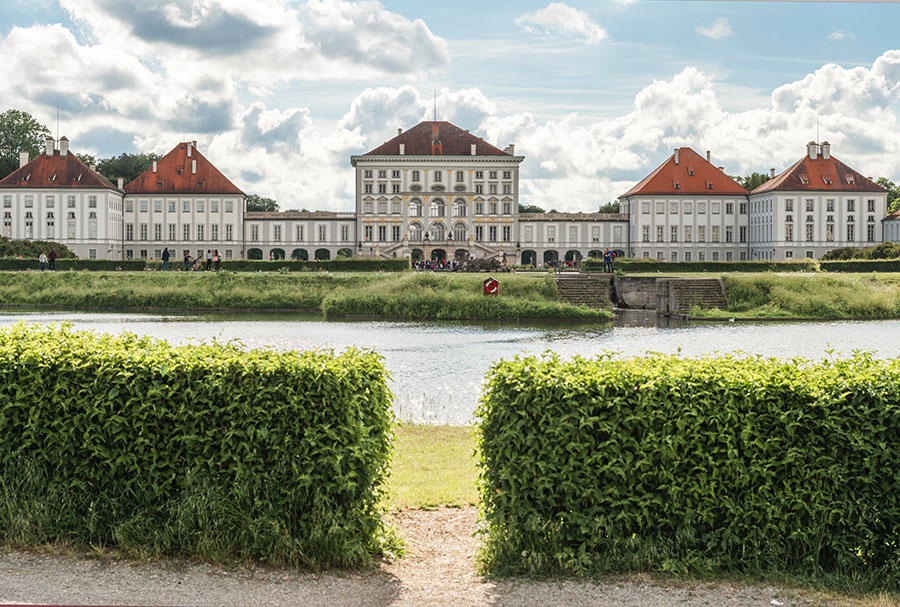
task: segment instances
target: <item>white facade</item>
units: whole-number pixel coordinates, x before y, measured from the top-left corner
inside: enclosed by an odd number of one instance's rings
[[[356,213],[312,212],[289,212],[249,212],[245,214],[244,225],[246,255],[247,259],[262,259],[327,260],[342,256],[360,256],[362,252],[358,248]]]
[[[561,262],[571,262],[576,264],[586,257],[602,258],[605,248],[615,250],[618,256],[624,256],[629,248],[628,220],[626,215],[618,214],[584,213],[555,213],[539,214],[523,214],[519,216],[519,263],[524,265],[545,266],[550,263]]]

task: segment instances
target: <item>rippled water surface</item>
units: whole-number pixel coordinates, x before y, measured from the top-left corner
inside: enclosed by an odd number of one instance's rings
[[[374,349],[381,354],[391,375],[397,415],[405,420],[423,423],[471,424],[483,378],[493,361],[521,354],[554,350],[564,356],[587,356],[610,351],[626,356],[649,352],[678,352],[686,356],[739,351],[744,353],[783,357],[823,358],[830,351],[847,354],[858,349],[873,351],[878,358],[900,356],[900,321],[834,322],[811,323],[699,324],[671,327],[656,326],[655,316],[622,318],[616,325],[522,324],[374,321],[325,321],[294,315],[161,315],[130,313],[96,313],[61,311],[7,311],[0,314],[0,326],[20,322],[70,322],[77,328],[109,333],[130,332],[164,339],[175,344],[238,339],[249,347],[271,347],[277,349],[343,348],[353,346]]]

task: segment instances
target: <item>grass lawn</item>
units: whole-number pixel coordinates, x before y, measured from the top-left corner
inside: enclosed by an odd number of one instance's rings
[[[476,505],[478,500],[476,482],[477,477],[474,427],[445,426],[402,425],[396,427],[396,441],[389,487],[388,505],[392,508],[428,508],[442,505],[459,506]]]

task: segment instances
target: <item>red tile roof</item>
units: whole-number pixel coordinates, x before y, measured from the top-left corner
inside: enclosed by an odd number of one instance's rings
[[[364,156],[400,156],[399,144],[405,144],[404,155],[423,156],[439,155],[446,156],[471,156],[471,144],[476,145],[476,156],[504,156],[511,157],[512,155],[488,143],[482,139],[446,121],[435,122],[427,121],[418,124],[369,152]],[[440,147],[433,146],[435,126],[437,131],[436,138],[440,143]]]
[[[806,155],[787,170],[754,189],[750,194],[754,194],[776,191],[830,191],[853,192],[885,192],[885,189],[832,156],[825,160],[820,154],[813,160]]]
[[[105,189],[118,190],[107,178],[86,165],[74,154],[70,151],[65,155],[60,155],[59,150],[55,150],[53,154],[49,156],[43,153],[39,155],[24,166],[11,173],[0,181],[0,188],[56,188]]]
[[[244,195],[244,193],[229,180],[199,152],[193,142],[182,142],[157,162],[157,170],[154,174],[152,166],[124,187],[127,194],[223,194]],[[197,165],[196,175],[192,171],[192,161],[196,161]],[[191,149],[191,157],[187,156],[189,145]]]
[[[747,195],[747,190],[688,146],[678,149],[679,163],[675,163],[675,153],[650,174],[619,198],[642,195],[698,195],[711,196],[734,195]]]

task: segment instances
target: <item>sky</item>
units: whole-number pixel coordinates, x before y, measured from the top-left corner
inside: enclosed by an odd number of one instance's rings
[[[808,140],[830,141],[835,156],[866,175],[900,181],[900,44],[900,4],[887,2],[784,2],[645,0],[543,1],[281,0],[0,0],[0,111],[11,108],[28,111],[57,133],[68,136],[72,150],[105,158],[125,152],[167,152],[182,140],[198,140],[199,150],[243,191],[276,198],[282,209],[353,210],[354,180],[349,156],[364,153],[419,122],[437,117],[469,130],[501,148],[512,143],[524,158],[520,173],[520,202],[565,211],[591,211],[620,196],[683,145],[704,153],[731,175],[784,170],[803,156]]]

